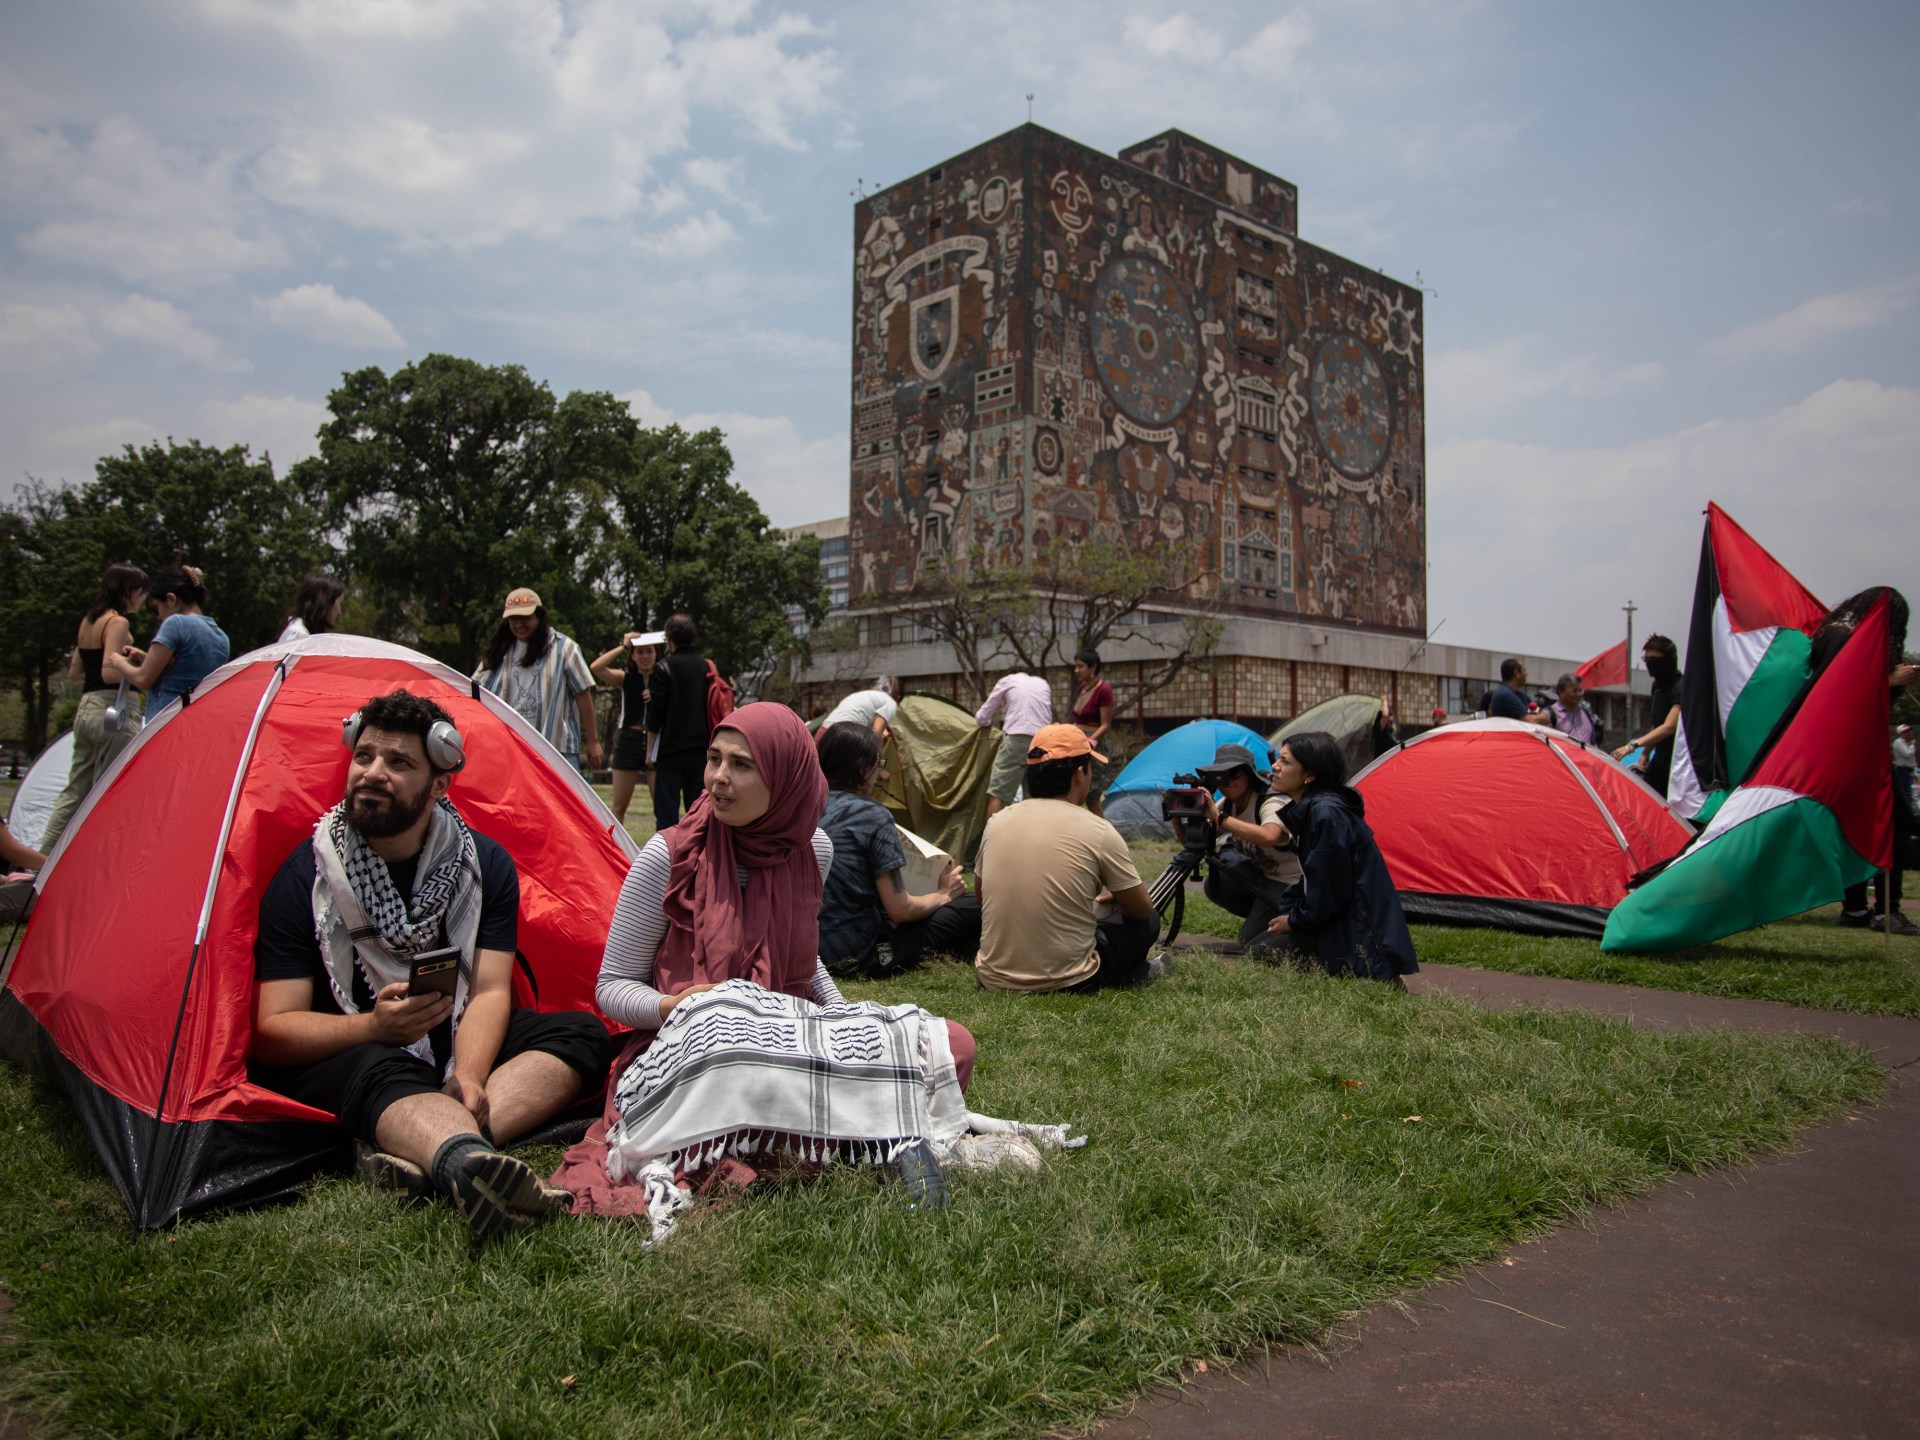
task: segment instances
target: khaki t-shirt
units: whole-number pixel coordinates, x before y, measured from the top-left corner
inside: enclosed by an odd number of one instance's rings
[[[1089,978],[1097,971],[1095,898],[1103,892],[1125,890],[1142,883],[1124,840],[1108,821],[1064,800],[1034,798],[1005,809],[988,820],[977,861],[982,903],[982,939],[975,965],[982,984],[991,990],[1056,991]]]

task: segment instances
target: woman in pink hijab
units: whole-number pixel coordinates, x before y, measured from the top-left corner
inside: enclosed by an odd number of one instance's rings
[[[829,790],[811,736],[793,711],[773,703],[756,703],[735,710],[710,738],[701,797],[678,824],[646,841],[616,902],[595,998],[603,1014],[636,1032],[615,1064],[608,1088],[610,1112],[619,1076],[646,1048],[678,1003],[734,978],[822,1005],[844,1003],[818,952],[818,921],[824,878],[832,863],[832,844],[818,825]],[[605,1129],[615,1117],[610,1113],[572,1153],[554,1181],[576,1192],[576,1210],[623,1212],[631,1207],[580,1182],[575,1161],[592,1162],[596,1143],[604,1177]],[[946,1022],[955,1070],[964,1089],[973,1068],[976,1045],[966,1029]]]

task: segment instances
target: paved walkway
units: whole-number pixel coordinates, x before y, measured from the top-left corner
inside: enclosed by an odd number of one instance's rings
[[[1460,994],[1496,1010],[1525,1005],[1578,1008],[1658,1029],[1729,1025],[1773,1032],[1811,1031],[1855,1039],[1894,1071],[1884,1103],[1804,1132],[1798,1150],[1710,1176],[1676,1178],[1642,1198],[1565,1226],[1478,1269],[1367,1312],[1334,1339],[1328,1358],[1294,1347],[1150,1398],[1102,1432],[1114,1440],[1235,1440],[1239,1437],[1369,1437],[1920,1436],[1920,1064],[1920,1022],[1438,966],[1426,967],[1411,988]]]

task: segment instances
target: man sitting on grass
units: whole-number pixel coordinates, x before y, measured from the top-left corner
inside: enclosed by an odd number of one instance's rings
[[[975,968],[985,988],[1025,992],[1090,991],[1113,986],[1145,984],[1164,972],[1147,958],[1160,924],[1122,837],[1110,823],[1083,808],[1092,780],[1091,761],[1105,761],[1078,726],[1052,723],[1034,733],[1022,782],[1028,800],[990,817],[978,852],[976,893],[982,914],[981,944]]]
[[[511,992],[519,891],[517,868],[500,844],[469,829],[445,793],[464,760],[463,742],[444,709],[403,689],[369,701],[347,728],[352,755],[343,803],[328,811],[281,867],[262,897],[257,942],[253,1077],[259,1084],[334,1115],[355,1139],[358,1169],[372,1181],[422,1202],[436,1191],[453,1202],[480,1241],[525,1228],[564,1208],[565,1195],[545,1190],[529,1166],[496,1150],[493,1143],[524,1135],[603,1082],[609,1062],[608,1035],[591,1014],[514,1011]],[[409,994],[411,957],[447,946],[459,952],[454,994]]]

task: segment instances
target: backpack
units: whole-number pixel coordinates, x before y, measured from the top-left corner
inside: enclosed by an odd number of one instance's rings
[[[720,726],[736,707],[734,689],[720,674],[710,658],[706,663],[706,689],[705,694],[706,716],[709,732]]]

